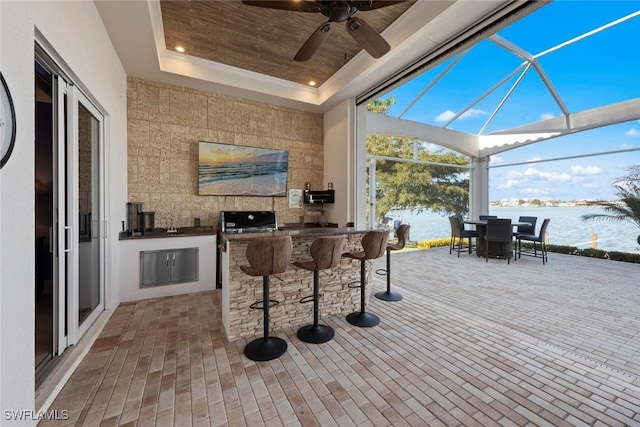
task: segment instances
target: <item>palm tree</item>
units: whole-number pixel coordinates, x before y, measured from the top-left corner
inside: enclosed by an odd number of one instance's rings
[[[593,220],[610,221],[630,221],[640,228],[640,165],[633,165],[628,170],[628,174],[616,180],[612,185],[616,189],[619,200],[615,201],[595,201],[588,204],[603,207],[604,213],[599,214],[589,214],[581,216],[583,221]],[[638,245],[640,243],[640,234],[637,238]]]

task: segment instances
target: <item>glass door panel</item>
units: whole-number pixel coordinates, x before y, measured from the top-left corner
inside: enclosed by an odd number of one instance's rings
[[[53,75],[36,62],[35,67],[35,205],[35,345],[35,356],[36,370],[40,371],[54,357],[54,323],[56,296],[56,249],[57,244],[56,219],[55,164],[54,137]]]
[[[73,171],[67,176],[73,176],[75,184],[73,188],[72,209],[75,215],[73,228],[78,231],[74,234],[74,245],[77,249],[73,258],[77,286],[70,296],[69,306],[74,308],[73,316],[69,318],[69,324],[75,326],[71,334],[74,343],[82,336],[104,308],[103,289],[103,271],[104,243],[102,226],[104,217],[102,205],[102,170],[101,166],[102,134],[102,115],[75,86],[72,93],[73,125]]]
[[[100,122],[81,102],[78,107],[78,204],[79,220],[78,230],[79,270],[78,325],[81,325],[101,302],[101,280],[100,261],[101,257],[100,244],[100,217],[99,168],[98,159]]]

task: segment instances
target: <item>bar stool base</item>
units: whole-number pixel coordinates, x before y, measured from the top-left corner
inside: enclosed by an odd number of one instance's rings
[[[275,359],[283,355],[287,350],[287,343],[283,339],[276,337],[270,337],[266,339],[259,338],[252,341],[245,346],[244,351],[245,356],[251,360],[256,361],[267,361]]]
[[[330,327],[325,325],[308,325],[300,328],[297,332],[297,336],[300,340],[304,342],[318,344],[327,342],[333,339],[335,334],[334,329]]]
[[[377,326],[380,322],[380,318],[376,315],[370,313],[362,312],[354,312],[347,315],[346,318],[347,322],[355,326],[362,327],[372,327]]]
[[[383,291],[375,293],[375,297],[381,300],[388,301],[398,301],[402,300],[403,296],[398,293],[389,291]]]

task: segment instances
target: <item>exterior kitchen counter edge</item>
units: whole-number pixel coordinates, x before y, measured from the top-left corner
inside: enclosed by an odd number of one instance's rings
[[[157,228],[155,231],[133,236],[124,231],[119,233],[119,240],[135,240],[146,239],[169,238],[182,237],[205,236],[215,235],[216,233],[213,227],[209,226],[204,226],[200,227],[184,227],[177,229],[177,231],[173,233],[169,233],[167,229]]]
[[[253,310],[248,307],[257,301],[262,300],[262,277],[249,276],[240,269],[240,265],[249,265],[245,255],[248,242],[254,239],[275,236],[292,236],[293,251],[288,270],[284,273],[272,276],[270,282],[270,298],[280,302],[270,310],[270,329],[276,336],[280,330],[289,327],[297,328],[313,322],[313,303],[299,303],[300,299],[313,294],[313,272],[293,266],[294,261],[310,260],[309,248],[316,237],[338,235],[345,235],[343,253],[362,250],[361,239],[368,230],[360,230],[353,228],[318,227],[259,233],[222,233],[220,243],[222,251],[221,263],[222,311],[222,322],[227,340],[232,341],[242,338],[249,338],[261,335],[263,322],[263,310]],[[337,268],[322,271],[320,275],[320,294],[319,307],[321,320],[333,316],[343,316],[353,311],[359,310],[360,296],[359,287],[349,287],[348,283],[360,282],[360,265],[359,261],[342,258]],[[366,274],[367,279],[366,294],[367,302],[371,292],[372,274],[371,263],[367,263]]]
[[[360,230],[350,227],[345,228],[327,227],[313,227],[311,228],[296,228],[288,229],[286,228],[271,232],[251,233],[221,233],[224,237],[231,241],[240,240],[250,240],[263,237],[282,236],[291,236],[294,240],[298,237],[307,237],[339,235],[358,234],[366,233],[369,230]]]

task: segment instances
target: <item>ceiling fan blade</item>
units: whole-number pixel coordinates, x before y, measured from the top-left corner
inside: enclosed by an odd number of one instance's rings
[[[381,0],[377,1],[373,0],[362,0],[358,1],[355,1],[355,6],[358,10],[363,11],[373,10],[389,6],[407,1],[408,0]]]
[[[292,11],[300,12],[321,13],[321,8],[315,1],[297,0],[242,0],[243,4],[250,6]]]
[[[364,49],[374,58],[378,58],[384,55],[390,50],[390,46],[384,38],[374,30],[371,26],[361,19],[353,17],[347,21],[346,26],[349,33],[360,45]]]
[[[297,53],[294,58],[295,61],[306,61],[311,58],[316,51],[325,40],[333,28],[332,21],[327,21],[318,27],[315,31],[307,40]]]

